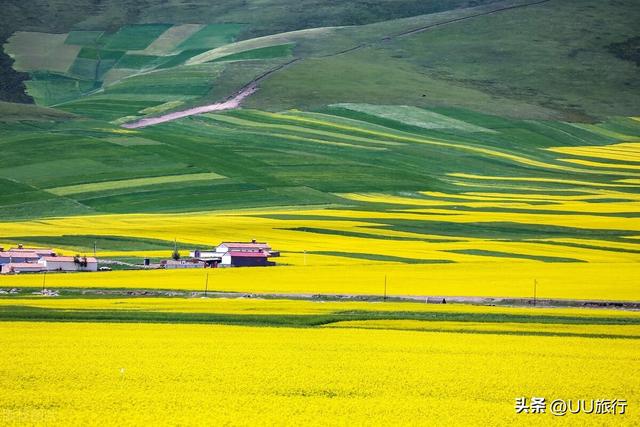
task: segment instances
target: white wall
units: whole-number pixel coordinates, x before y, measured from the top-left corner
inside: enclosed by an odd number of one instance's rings
[[[60,270],[63,271],[98,271],[97,262],[88,262],[86,267],[83,267],[76,263],[67,261],[55,261],[47,260],[43,262],[47,270],[52,271]]]
[[[18,272],[37,272],[42,271],[43,267],[39,264],[33,264],[33,267],[20,267],[16,268],[17,273]],[[4,274],[9,273],[11,270],[10,265],[5,264],[1,266],[0,265],[1,268],[0,272]]]
[[[228,253],[226,253],[222,256],[220,265],[223,266],[231,266],[232,258],[230,254]]]

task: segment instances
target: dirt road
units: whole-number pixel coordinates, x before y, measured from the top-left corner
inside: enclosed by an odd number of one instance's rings
[[[143,128],[149,126],[171,121],[181,118],[210,112],[227,110],[237,108],[244,99],[254,93],[257,89],[256,85],[251,85],[234,95],[232,98],[220,103],[213,104],[202,106],[165,114],[160,116],[147,118],[132,122],[123,124],[122,127],[130,129]]]

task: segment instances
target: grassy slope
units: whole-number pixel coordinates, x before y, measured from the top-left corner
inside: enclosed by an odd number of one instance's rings
[[[98,3],[88,0],[79,0],[72,2],[57,0],[37,0],[28,2],[3,4],[3,12],[0,16],[0,91],[0,100],[13,100],[28,103],[28,98],[24,96],[23,82],[28,76],[11,71],[11,59],[2,51],[2,44],[14,31],[29,31],[59,33],[67,32],[72,29],[117,31],[123,25],[137,23],[199,23],[232,22],[249,23],[244,38],[318,26],[361,24],[466,6],[475,2],[464,0],[443,0],[424,2],[417,0],[390,1],[386,0],[338,4],[324,0],[307,0],[296,3],[294,7],[287,1],[279,0],[240,2],[229,0],[191,4],[187,7],[175,7],[172,3],[158,2],[141,2],[129,0],[110,0]],[[255,7],[263,8],[261,13],[254,13]],[[490,2],[495,0],[484,0],[481,2]],[[43,15],[50,18],[42,20]]]
[[[343,30],[341,36],[353,39],[352,46],[358,46],[362,40],[375,42],[354,51],[326,57],[311,54],[312,58],[297,63],[265,82],[262,91],[248,102],[252,107],[275,110],[292,107],[310,109],[338,101],[346,102],[395,103],[426,106],[457,106],[518,117],[577,119],[636,114],[640,111],[639,84],[636,64],[615,57],[609,50],[609,45],[638,35],[636,23],[640,17],[640,12],[633,1],[609,2],[563,0],[477,17],[381,42],[382,35],[391,34],[488,10],[460,11],[417,19],[408,19]],[[341,40],[341,49],[344,41],[337,36],[328,40]]]
[[[464,188],[449,183],[446,174],[456,173],[585,181],[607,185],[629,176],[629,171],[607,168],[601,175],[583,167],[585,172],[567,170],[567,164],[557,161],[557,154],[540,148],[577,145],[601,145],[616,142],[612,138],[567,125],[501,119],[460,110],[438,110],[450,116],[497,132],[469,132],[458,129],[422,129],[387,119],[333,107],[320,115],[299,113],[278,115],[246,110],[193,118],[136,131],[123,131],[115,126],[98,121],[80,120],[38,125],[15,123],[1,129],[3,157],[0,161],[0,173],[11,190],[0,196],[0,212],[5,219],[99,212],[157,212],[316,204],[359,204],[336,197],[331,193],[425,191],[461,192],[486,189],[483,183],[470,183]],[[139,181],[145,185],[120,188],[89,186],[85,190],[61,197],[45,190],[88,183],[171,175],[198,174],[211,172],[227,177],[205,181],[169,182]],[[602,126],[638,135],[638,122],[618,119]],[[537,166],[498,157],[485,149],[542,162]],[[550,182],[537,184],[541,188],[569,190],[580,186]],[[23,156],[24,147],[29,147],[31,156]],[[635,192],[631,186],[620,191]],[[420,142],[436,140],[436,145]],[[540,167],[547,163],[555,168]],[[132,144],[122,143],[131,138]]]
[[[635,115],[639,110],[637,67],[634,62],[617,58],[609,46],[637,36],[638,9],[629,1],[611,3],[591,1],[577,3],[569,0],[562,0],[500,11],[505,7],[527,3],[519,0],[494,3],[483,6],[357,26],[278,34],[228,45],[200,55],[189,62],[218,61],[226,57],[246,60],[185,67],[181,66],[126,79],[95,95],[75,100],[78,95],[69,85],[54,81],[55,86],[47,86],[51,75],[35,75],[36,83],[29,83],[31,93],[49,105],[71,100],[63,108],[110,120],[137,114],[141,102],[122,102],[122,93],[144,95],[149,107],[174,99],[185,100],[190,105],[219,101],[265,71],[284,63],[285,59],[263,54],[262,49],[287,43],[293,45],[293,56],[302,59],[272,75],[261,83],[261,90],[246,102],[249,107],[276,111],[288,108],[317,109],[336,102],[358,102],[414,105],[428,107],[453,106],[512,117],[587,121],[614,115]],[[251,23],[239,34],[240,39],[275,30]],[[283,28],[295,28],[293,23],[278,22],[279,17],[268,15]],[[88,81],[82,90],[89,91],[97,83]],[[413,30],[426,27],[425,31],[407,34]],[[150,56],[143,61],[161,61]],[[100,108],[105,103],[107,112]]]
[[[31,121],[66,120],[75,117],[74,115],[66,112],[54,109],[36,106],[5,102],[0,101],[0,122]]]

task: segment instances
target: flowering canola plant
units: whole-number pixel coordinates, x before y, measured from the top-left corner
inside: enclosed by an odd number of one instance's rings
[[[347,328],[284,328],[207,325],[4,322],[0,324],[2,372],[0,379],[0,419],[3,425],[151,425],[301,425],[374,425],[485,425],[500,422],[533,425],[548,423],[598,425],[638,425],[640,392],[630,385],[638,378],[637,340],[546,336],[533,336]],[[625,415],[585,415],[517,414],[513,404],[519,396],[572,399],[607,398],[627,399],[628,409]]]
[[[204,292],[206,282],[209,291],[222,291],[285,294],[297,293],[314,294],[382,295],[385,291],[385,275],[387,279],[387,295],[431,295],[532,298],[534,290],[534,278],[537,278],[536,295],[540,298],[615,300],[639,300],[640,296],[636,278],[640,276],[640,263],[625,263],[616,265],[571,263],[555,264],[531,263],[515,263],[500,267],[494,263],[462,264],[407,265],[377,265],[369,264],[323,267],[312,266],[205,270],[199,269],[185,270],[120,271],[76,274],[47,274],[46,286],[52,288],[169,289]],[[3,287],[42,287],[42,275],[26,274],[0,278]]]

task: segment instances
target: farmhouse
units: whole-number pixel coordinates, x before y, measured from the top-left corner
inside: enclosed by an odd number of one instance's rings
[[[72,271],[98,271],[97,259],[93,257],[63,256],[44,256],[37,262],[47,271],[63,271],[67,272]]]
[[[88,271],[98,271],[98,266],[97,259],[93,257],[79,256],[63,256],[57,255],[53,249],[45,248],[26,248],[19,244],[17,248],[12,248],[6,251],[0,247],[0,274],[14,274],[24,272],[41,272],[54,271],[65,272]]]
[[[263,266],[272,266],[276,264],[267,258],[279,256],[279,252],[274,252],[267,243],[261,243],[254,240],[250,242],[223,242],[211,250],[203,250],[197,249],[190,252],[190,257],[203,263],[203,267],[209,267],[213,268],[222,267],[240,267]]]

